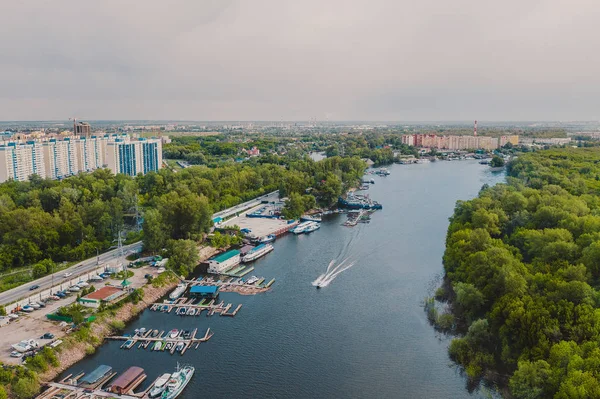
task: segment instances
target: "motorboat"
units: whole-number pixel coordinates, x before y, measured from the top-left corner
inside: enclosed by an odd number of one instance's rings
[[[152,331],[151,336],[151,337],[155,338],[157,335],[158,337],[159,331],[156,329]]]
[[[269,235],[260,239],[259,242],[260,244],[264,244],[274,242],[276,239],[276,235],[272,234]]]
[[[34,302],[32,303],[30,303],[29,306],[32,307],[37,310],[38,309],[42,308],[41,307],[38,303]]]
[[[255,276],[252,276],[248,279],[247,284],[253,284],[257,282],[258,280],[259,282],[259,278]]]
[[[183,316],[181,315],[185,315],[187,311],[187,308],[186,307],[182,307],[178,309],[177,314]]]
[[[84,281],[81,281],[76,284],[76,285],[81,288],[83,288],[89,286],[89,283],[88,283]]]
[[[178,364],[176,372],[172,374],[170,378],[164,391],[161,396],[161,399],[174,399],[180,395],[183,390],[187,385],[193,376],[195,368],[191,366],[187,366],[180,368]]]
[[[179,332],[179,330],[175,329],[173,329],[169,331],[168,336],[171,338],[176,338],[178,336]]]
[[[196,309],[192,307],[190,308],[189,308],[186,314],[192,316],[194,316],[196,313]]]
[[[312,222],[304,229],[304,233],[308,234],[319,229],[321,225],[319,225],[321,224],[316,222]]]
[[[299,224],[298,225],[289,231],[293,233],[294,234],[301,234],[305,232],[305,228],[311,223],[314,223],[312,222],[304,222]]]
[[[182,351],[185,346],[185,343],[183,342],[178,342],[176,346],[175,351],[180,352]]]
[[[30,313],[34,311],[35,310],[32,306],[26,305],[21,308],[21,311],[28,313]]]
[[[178,299],[184,293],[187,288],[187,284],[183,283],[181,283],[177,285],[175,289],[169,296],[170,299],[173,300]]]
[[[75,285],[71,287],[70,286],[69,291],[73,292],[77,292],[81,290],[80,287],[79,287]]]
[[[160,396],[164,391],[166,387],[166,385],[169,380],[171,376],[171,374],[167,373],[165,373],[159,377],[154,384],[151,389],[149,393],[149,397],[154,398]]]

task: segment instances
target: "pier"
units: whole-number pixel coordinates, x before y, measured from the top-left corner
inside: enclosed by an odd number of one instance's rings
[[[129,349],[135,346],[135,344],[139,342],[138,349],[145,349],[149,347],[151,343],[162,342],[160,349],[155,349],[153,344],[150,350],[168,351],[173,355],[177,350],[177,345],[183,343],[183,348],[179,351],[182,356],[193,344],[196,344],[195,349],[198,349],[200,343],[208,341],[214,334],[209,327],[203,337],[199,338],[195,337],[199,329],[195,328],[190,334],[188,339],[184,337],[184,331],[179,331],[178,337],[168,337],[165,331],[161,331],[156,337],[149,337],[153,330],[149,330],[148,334],[129,336],[110,336],[105,338],[111,340],[130,341],[133,343],[129,346],[120,345],[122,349]],[[234,316],[241,307],[243,305],[239,305],[234,312],[222,315],[229,316]]]

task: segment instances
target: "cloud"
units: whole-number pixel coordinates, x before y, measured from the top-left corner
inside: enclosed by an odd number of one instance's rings
[[[600,3],[586,0],[503,1],[457,0],[450,2],[439,0],[301,1],[297,2],[272,0],[126,1],[81,2],[76,0],[34,1],[2,3],[0,13],[5,17],[0,27],[0,120],[65,119],[74,114],[87,119],[281,120],[304,120],[315,117],[343,120],[457,120],[461,119],[518,120],[600,119],[599,41],[594,24],[600,16]]]

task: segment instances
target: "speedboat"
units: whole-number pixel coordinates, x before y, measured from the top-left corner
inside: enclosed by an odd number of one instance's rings
[[[194,316],[196,313],[196,309],[194,308],[189,308],[186,314],[192,316]]]
[[[81,290],[80,289],[78,286],[75,285],[71,287],[70,286],[69,291],[73,292],[77,292]]]
[[[32,306],[26,305],[21,308],[21,311],[28,313],[30,313],[34,311],[35,310]]]
[[[178,309],[177,314],[180,315],[185,315],[187,311],[187,308],[183,307],[182,307]]]
[[[320,223],[315,222],[311,222],[311,224],[305,228],[304,233],[309,233],[319,229],[321,225],[320,224]]]
[[[156,328],[155,330],[152,331],[151,337],[153,337],[153,338],[157,336],[158,336],[159,332]]]
[[[180,352],[182,351],[185,345],[184,342],[178,342],[176,346],[175,351]]]
[[[37,310],[38,308],[39,310],[41,306],[37,303],[33,302],[35,303],[30,303],[29,306]]]
[[[172,374],[166,373],[162,375],[157,379],[149,393],[149,397],[152,398],[158,397],[162,394],[166,387],[166,385],[169,380]]]
[[[76,284],[76,285],[81,288],[89,286],[89,283],[88,283],[84,281],[81,281]]]
[[[266,243],[270,243],[275,241],[276,237],[274,234],[271,234],[267,236],[260,239],[259,242],[259,243],[263,244]]]
[[[179,332],[179,330],[175,329],[171,329],[173,330],[169,331],[168,336],[171,338],[176,338],[178,336]]]

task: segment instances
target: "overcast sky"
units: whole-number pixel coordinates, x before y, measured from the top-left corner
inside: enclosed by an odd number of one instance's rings
[[[190,0],[12,1],[0,1],[0,120],[65,120],[72,116],[84,119],[270,120],[472,120],[600,120],[600,2],[596,0],[298,0]]]

